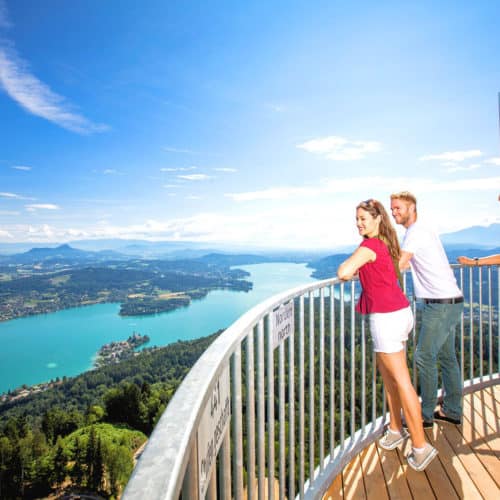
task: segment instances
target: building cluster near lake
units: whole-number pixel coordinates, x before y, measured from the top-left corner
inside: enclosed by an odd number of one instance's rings
[[[151,338],[147,335],[142,335],[136,332],[135,332],[124,341],[114,341],[106,344],[101,347],[94,362],[94,367],[98,368],[106,365],[119,363],[119,362],[129,358],[135,354],[139,354],[135,350],[140,346],[149,342]]]

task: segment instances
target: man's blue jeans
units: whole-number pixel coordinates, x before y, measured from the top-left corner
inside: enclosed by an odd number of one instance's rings
[[[423,306],[421,324],[415,356],[418,369],[422,404],[422,416],[425,421],[432,421],[435,407],[437,401],[438,375],[437,362],[439,361],[441,367],[444,390],[443,405],[443,412],[450,417],[460,419],[462,414],[462,385],[461,374],[456,355],[455,347],[456,327],[460,321],[464,303],[454,304],[430,303]]]

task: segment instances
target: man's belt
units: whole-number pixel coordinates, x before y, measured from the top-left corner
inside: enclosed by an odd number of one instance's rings
[[[460,297],[450,298],[437,298],[423,299],[424,303],[427,304],[435,303],[446,304],[456,304],[461,303],[465,300],[463,296]]]

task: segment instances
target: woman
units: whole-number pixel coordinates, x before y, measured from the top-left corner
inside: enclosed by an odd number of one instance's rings
[[[413,317],[409,303],[396,280],[400,270],[395,267],[401,253],[396,233],[382,204],[376,200],[370,199],[359,204],[356,208],[356,222],[359,233],[364,239],[355,252],[338,267],[338,277],[343,280],[350,279],[359,272],[362,291],[356,310],[362,314],[369,315],[369,324],[378,366],[384,382],[390,414],[390,423],[384,435],[379,441],[379,445],[386,450],[393,450],[408,438],[408,432],[402,427],[401,410],[403,410],[413,446],[407,457],[408,464],[417,471],[423,471],[437,454],[437,450],[426,441],[423,428],[420,403],[411,381],[406,361],[406,342],[413,325]]]

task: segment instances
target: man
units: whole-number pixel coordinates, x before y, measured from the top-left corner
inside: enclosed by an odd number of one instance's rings
[[[402,252],[399,264],[401,269],[411,266],[415,296],[423,301],[421,324],[415,355],[418,368],[424,427],[432,427],[434,419],[457,424],[461,424],[462,414],[462,380],[455,350],[455,330],[460,321],[463,308],[463,296],[458,286],[439,237],[417,219],[416,198],[410,193],[406,191],[391,195],[391,211],[396,223],[402,225],[407,229],[402,245]],[[437,365],[438,359],[441,367],[444,390],[443,405],[435,412],[438,383],[438,372]]]

